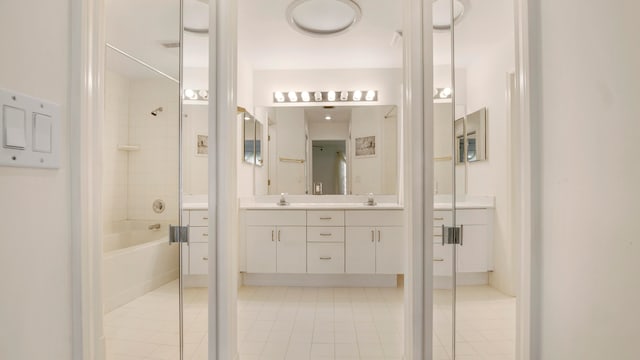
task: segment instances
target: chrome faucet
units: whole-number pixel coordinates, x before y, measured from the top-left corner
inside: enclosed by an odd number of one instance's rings
[[[148,228],[150,230],[160,230],[161,226],[160,222],[155,224],[149,225]]]
[[[281,206],[284,206],[290,204],[286,201],[285,197],[286,193],[281,193],[280,199],[278,203],[277,204]]]
[[[371,206],[375,206],[376,204],[375,200],[374,199],[374,195],[373,193],[369,193],[366,205]]]

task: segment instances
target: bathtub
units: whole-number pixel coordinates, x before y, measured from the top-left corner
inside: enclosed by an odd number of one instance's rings
[[[178,278],[179,271],[178,250],[178,244],[169,245],[168,236],[168,223],[148,221],[121,221],[111,225],[104,236],[103,241],[103,297],[104,311],[108,312],[160,286]],[[149,230],[147,226],[159,223],[161,226],[159,230]]]

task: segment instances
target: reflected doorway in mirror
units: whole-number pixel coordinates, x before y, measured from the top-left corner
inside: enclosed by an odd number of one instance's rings
[[[365,137],[355,138],[355,156],[357,157],[376,156],[376,147],[375,149],[376,141],[375,136],[369,136]]]

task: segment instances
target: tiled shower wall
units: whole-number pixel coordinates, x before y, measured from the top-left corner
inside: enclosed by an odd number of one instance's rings
[[[129,81],[126,77],[107,70],[105,78],[105,114],[103,128],[103,211],[105,229],[108,233],[113,222],[128,219],[127,205],[128,201],[127,193],[128,163],[128,153],[117,149],[119,144],[128,144],[129,132]]]
[[[107,72],[107,89],[105,97],[104,152],[103,177],[104,181],[103,208],[105,228],[115,221],[124,220],[157,220],[176,221],[178,212],[178,85],[166,79],[130,79],[112,72]],[[158,214],[153,211],[152,203],[157,199],[162,200],[167,204],[164,212]],[[119,144],[140,146],[138,151],[124,151],[116,149]],[[151,115],[152,111],[160,106],[164,109],[156,116]]]

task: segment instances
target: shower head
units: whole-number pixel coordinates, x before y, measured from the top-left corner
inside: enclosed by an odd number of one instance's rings
[[[163,111],[163,107],[159,107],[149,113],[152,115],[157,117],[158,113]]]

